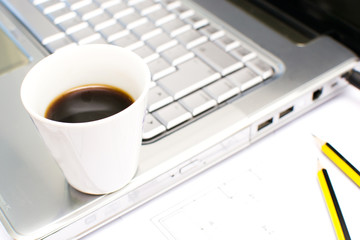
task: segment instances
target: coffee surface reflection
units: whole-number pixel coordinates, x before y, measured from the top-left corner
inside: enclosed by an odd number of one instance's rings
[[[52,101],[45,112],[45,117],[52,120],[61,122],[74,123],[88,122],[102,119],[116,114],[130,106],[135,101],[129,94],[122,90],[113,86],[98,84],[75,87],[63,93]]]

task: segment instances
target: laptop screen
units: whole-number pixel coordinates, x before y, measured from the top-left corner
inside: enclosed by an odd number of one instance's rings
[[[347,46],[360,55],[360,13],[359,15],[360,4],[360,0],[280,0],[255,0],[253,1],[265,8],[278,9],[290,16],[292,16],[320,34],[328,35]]]
[[[360,0],[269,0],[226,0],[232,3],[239,6],[256,17],[265,24],[284,35],[296,43],[302,44],[307,42],[317,35],[327,35],[347,46],[360,56],[360,13],[359,15],[360,4]],[[269,20],[268,13],[279,22],[273,19]]]

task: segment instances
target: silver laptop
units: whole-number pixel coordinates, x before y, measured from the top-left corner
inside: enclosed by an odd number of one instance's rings
[[[113,220],[225,159],[339,93],[347,84],[345,77],[356,66],[358,49],[355,39],[359,24],[355,22],[355,13],[347,12],[357,8],[354,1],[343,1],[334,8],[335,1],[288,1],[200,0],[0,0],[0,13],[0,221],[14,239],[74,239],[79,238]],[[19,90],[23,77],[36,62],[53,52],[79,44],[90,44],[94,43],[114,44],[131,49],[145,59],[151,71],[153,83],[150,91],[147,115],[144,127],[140,164],[137,174],[127,186],[112,194],[97,196],[83,194],[70,187],[46,148],[20,101]]]

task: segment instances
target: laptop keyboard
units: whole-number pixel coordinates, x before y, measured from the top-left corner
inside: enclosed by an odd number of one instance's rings
[[[127,48],[134,51],[146,61],[152,74],[152,85],[150,90],[143,134],[143,141],[152,140],[165,135],[169,131],[173,131],[197,118],[210,110],[235,97],[240,96],[249,89],[272,77],[275,71],[261,56],[257,51],[247,46],[239,39],[229,33],[202,15],[178,0],[34,0],[30,1],[32,9],[26,8],[24,13],[28,18],[28,27],[47,49],[51,53],[61,48],[77,44],[108,43]]]

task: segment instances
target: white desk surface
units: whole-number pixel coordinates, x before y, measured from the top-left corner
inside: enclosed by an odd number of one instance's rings
[[[82,240],[115,239],[138,240],[142,239],[171,240],[260,239],[264,240],[313,239],[336,239],[336,237],[317,178],[317,165],[318,159],[328,171],[352,239],[360,239],[360,189],[325,157],[315,145],[312,134],[316,135],[331,144],[358,169],[360,169],[360,146],[358,140],[360,133],[360,91],[349,86],[342,94],[273,133],[232,157],[122,217],[86,236]],[[10,239],[0,225],[0,239]]]

